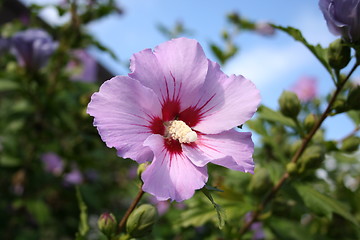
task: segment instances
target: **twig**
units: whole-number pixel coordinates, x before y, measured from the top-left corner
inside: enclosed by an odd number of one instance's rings
[[[352,74],[359,65],[359,63],[355,63],[355,64],[349,73],[342,82],[339,78],[337,88],[329,102],[327,107],[318,120],[307,136],[303,140],[301,146],[294,155],[291,160],[292,163],[296,163],[317,131],[320,127],[323,122],[328,116],[337,97],[348,80]],[[281,178],[270,191],[259,205],[258,207],[251,216],[251,219],[247,221],[240,230],[239,234],[240,238],[248,231],[250,227],[257,219],[260,214],[271,200],[277,193],[285,182],[289,177],[288,172],[285,172]]]

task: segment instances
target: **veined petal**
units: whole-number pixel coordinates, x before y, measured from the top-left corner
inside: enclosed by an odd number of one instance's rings
[[[142,174],[142,179],[144,183],[143,190],[155,196],[160,201],[171,199],[179,202],[188,199],[193,196],[196,189],[202,188],[208,179],[206,167],[196,167],[184,154],[170,154],[166,149],[164,145],[164,137],[155,134],[148,137],[144,144],[144,146],[150,147],[154,153],[154,159]]]
[[[235,170],[253,173],[254,169],[254,163],[252,157],[254,149],[254,145],[251,139],[251,132],[238,132],[235,130],[229,130],[219,134],[203,135],[199,136],[196,144],[189,146],[183,146],[183,152],[195,165],[200,166],[204,165],[209,162]]]
[[[189,96],[193,96],[202,86],[205,80],[208,68],[208,61],[199,43],[195,40],[183,38],[179,38],[163,43],[156,47],[154,51],[147,49],[133,55],[131,59],[131,63],[130,68],[132,72],[129,76],[142,82],[141,83],[150,88],[162,99],[162,103],[167,100],[180,102],[181,105],[188,106]]]
[[[125,76],[119,76],[105,82],[97,93],[94,93],[88,106],[87,112],[94,117],[94,126],[96,126],[103,141],[110,147],[115,147],[118,151],[118,155],[125,158],[131,158],[140,163],[147,161],[152,160],[153,154],[149,147],[143,147],[143,143],[152,133],[149,127],[153,118],[161,115],[161,105],[155,93],[150,89],[144,86],[138,81]]]
[[[259,91],[252,82],[242,76],[231,75],[230,78],[221,71],[219,65],[210,61],[207,77],[203,87],[197,95],[199,99],[193,107],[199,116],[199,122],[192,128],[203,133],[210,134],[216,134],[231,129],[244,123],[251,118],[256,111],[261,99]]]

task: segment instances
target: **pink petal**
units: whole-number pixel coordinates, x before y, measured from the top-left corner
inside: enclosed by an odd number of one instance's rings
[[[150,148],[142,146],[145,139],[152,134],[149,128],[150,123],[153,117],[161,116],[161,105],[155,93],[150,89],[142,85],[139,81],[123,76],[117,76],[103,83],[98,93],[94,93],[88,106],[87,112],[94,117],[94,126],[96,126],[103,141],[110,147],[115,147],[118,151],[118,155],[125,158],[131,158],[140,163],[147,161],[152,160],[153,154]]]
[[[193,96],[202,86],[205,80],[208,67],[208,61],[199,43],[195,40],[183,38],[178,38],[161,44],[155,48],[153,53],[151,49],[147,49],[133,55],[131,59],[131,64],[130,68],[132,72],[129,76],[139,80],[146,86],[154,90],[155,93],[164,101],[168,99],[171,100],[178,100],[183,106],[188,106],[188,96]]]
[[[191,163],[185,155],[179,154],[175,154],[171,155],[165,150],[163,137],[159,135],[153,134],[145,141],[144,146],[150,147],[154,153],[154,160],[145,170],[142,175],[142,179],[144,183],[143,190],[155,196],[160,201],[171,199],[179,202],[191,198],[196,190],[202,188],[208,179],[206,167],[197,167]]]
[[[203,88],[194,96],[198,96],[197,104],[193,107],[200,110],[200,122],[192,129],[208,134],[214,134],[231,129],[244,123],[252,117],[260,103],[260,94],[258,90],[252,82],[242,76],[231,75],[230,77],[226,76],[220,69],[219,65],[213,62],[210,62],[207,76]]]
[[[183,153],[197,166],[202,166],[209,162],[229,168],[235,170],[253,173],[254,169],[254,163],[252,157],[254,149],[254,145],[251,139],[251,132],[238,132],[235,130],[229,130],[219,134],[207,135],[199,135],[195,145],[183,145]]]

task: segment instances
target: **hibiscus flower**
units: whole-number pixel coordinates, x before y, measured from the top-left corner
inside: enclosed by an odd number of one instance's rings
[[[142,174],[143,190],[153,195],[160,201],[168,199],[182,201],[193,196],[194,192],[204,186],[208,178],[206,164],[211,163],[216,164],[235,170],[252,173],[254,169],[254,163],[252,157],[254,146],[249,132],[239,132],[233,128],[242,124],[251,118],[255,112],[260,101],[259,92],[253,83],[242,76],[227,76],[220,69],[218,64],[209,60],[198,42],[192,39],[178,38],[159,45],[154,50],[146,49],[132,56],[130,67],[131,73],[127,76],[117,76],[103,83],[98,93],[94,93],[88,106],[88,113],[94,117],[94,124],[97,128],[102,139],[109,147],[116,147],[119,156],[133,159],[139,163],[152,162]]]

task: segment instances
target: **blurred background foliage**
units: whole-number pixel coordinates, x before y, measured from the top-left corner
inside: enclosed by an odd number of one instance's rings
[[[116,59],[115,55],[87,32],[86,25],[110,14],[125,14],[113,0],[63,1],[56,6],[59,14],[71,13],[70,21],[58,26],[49,26],[37,16],[41,5],[31,5],[26,8],[15,1],[2,1],[0,6],[3,17],[0,32],[0,220],[1,239],[107,239],[105,235],[98,230],[97,221],[102,213],[110,211],[119,220],[130,204],[140,185],[135,162],[118,158],[114,149],[106,148],[92,124],[92,119],[86,113],[86,107],[93,92],[97,91],[101,83],[113,76],[87,52],[87,48],[95,47]],[[182,203],[159,202],[146,193],[140,203],[149,203],[157,208],[156,224],[144,234],[123,235],[118,239],[128,239],[135,236],[150,239],[288,239],[301,240],[360,239],[360,162],[359,143],[360,109],[359,102],[360,92],[358,83],[351,80],[345,84],[328,115],[347,114],[354,124],[354,131],[342,139],[324,139],[325,128],[319,128],[299,160],[295,162],[289,162],[301,145],[301,141],[311,132],[333,94],[318,96],[312,93],[311,81],[305,81],[298,85],[305,88],[301,91],[284,92],[279,99],[279,109],[271,109],[262,104],[255,118],[243,126],[252,131],[256,140],[254,157],[256,167],[254,176],[212,165],[209,166],[210,179],[207,188],[197,192],[194,197]],[[308,43],[294,29],[287,29],[266,23],[256,23],[243,18],[237,13],[228,13],[229,29],[221,31],[223,45],[210,42],[209,46],[220,64],[224,64],[242,49],[234,43],[237,36],[246,30],[270,37],[277,28],[306,45]],[[158,23],[158,30],[167,37],[172,38],[187,34],[196,37],[195,33],[178,21],[173,27]],[[329,71],[329,82],[345,78],[329,66],[326,50],[316,46],[307,46]],[[276,193],[270,196],[271,200],[258,212],[262,202],[286,174],[287,178]],[[240,236],[240,229],[249,222],[255,212],[259,214],[244,235]],[[14,6],[17,10],[22,6],[24,11],[9,18],[5,13]],[[20,41],[21,50],[15,42]]]

